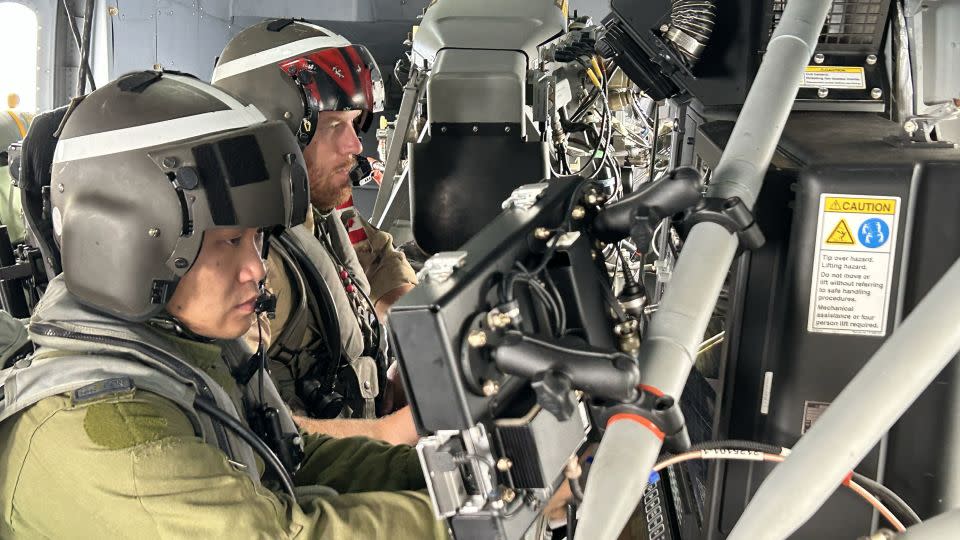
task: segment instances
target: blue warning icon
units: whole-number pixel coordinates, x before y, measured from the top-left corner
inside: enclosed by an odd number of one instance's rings
[[[888,240],[890,234],[889,227],[884,220],[877,218],[872,218],[863,222],[858,229],[858,237],[860,242],[864,247],[871,248],[878,248],[884,245]]]

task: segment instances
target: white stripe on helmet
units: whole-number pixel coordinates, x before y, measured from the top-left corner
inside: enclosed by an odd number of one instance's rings
[[[229,107],[228,110],[217,111],[126,128],[58,140],[55,150],[53,163],[57,163],[121,153],[142,148],[147,148],[203,136],[214,133],[253,126],[267,121],[262,113],[253,105],[246,106],[225,92],[208,84],[189,77],[164,73],[163,78],[170,79],[197,89],[217,99]]]
[[[223,79],[250,71],[266,65],[279,63],[283,60],[311,51],[319,49],[342,47],[352,45],[347,39],[338,35],[331,36],[317,36],[285,44],[220,64],[214,70],[211,82],[215,84]]]
[[[248,106],[242,109],[232,109],[201,114],[127,128],[63,139],[58,142],[54,153],[53,164],[120,153],[143,148],[154,147],[174,142],[203,136],[214,133],[253,126],[267,121],[261,112],[253,106]]]

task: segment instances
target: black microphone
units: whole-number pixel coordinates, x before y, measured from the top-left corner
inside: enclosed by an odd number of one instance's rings
[[[276,315],[277,296],[263,289],[262,288],[259,295],[256,299],[254,306],[255,313],[259,314],[262,313],[266,313],[269,319],[274,319]]]
[[[353,186],[357,187],[369,183],[373,178],[373,169],[371,164],[367,158],[359,155],[356,156],[356,163],[353,169],[349,172]]]

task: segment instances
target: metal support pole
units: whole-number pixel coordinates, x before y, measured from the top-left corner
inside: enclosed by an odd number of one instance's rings
[[[804,69],[814,51],[832,0],[811,0],[787,3],[780,22],[770,41],[765,55],[724,153],[714,173],[711,196],[724,197],[740,197],[747,206],[752,208],[798,91]],[[738,239],[722,227],[711,223],[700,223],[692,229],[678,259],[672,279],[640,350],[641,371],[644,385],[654,387],[678,400],[690,371],[724,280],[737,249]],[[585,513],[578,527],[578,537],[588,539],[612,539],[611,531],[620,531],[641,499],[646,483],[657,453],[645,448],[636,448],[636,454],[647,457],[630,470],[614,471],[621,476],[636,475],[640,481],[618,483],[612,478],[593,478],[597,471],[592,469],[585,493],[584,508],[604,508],[602,512]],[[629,485],[629,489],[602,491],[591,489],[591,481],[595,485]],[[598,457],[604,446],[620,446],[618,441],[608,441],[609,432],[601,442]],[[783,504],[774,515],[781,515],[789,505]],[[766,533],[757,537],[772,537]]]
[[[894,2],[894,12],[891,19],[892,60],[894,76],[893,80],[894,86],[895,114],[894,121],[901,125],[911,117],[915,115],[913,72],[911,56],[909,31],[903,6],[899,0]]]
[[[400,163],[400,157],[410,135],[410,131],[417,105],[426,87],[426,77],[419,71],[414,70],[413,74],[408,81],[404,88],[401,104],[396,120],[394,131],[388,149],[388,153],[384,167],[384,176],[375,203],[371,218],[371,222],[380,229],[392,224],[385,221],[396,185],[400,180],[400,175],[398,171]]]
[[[960,446],[960,395],[955,391],[950,393],[940,415],[940,420],[944,428],[940,443],[945,450],[942,457],[943,468],[937,482],[935,511],[941,512],[953,509],[960,509],[960,452],[956,451]],[[949,377],[954,381],[960,381],[960,361],[953,361],[948,368]]]
[[[848,473],[855,467],[960,349],[960,301],[960,261],[957,261],[839,395],[813,426],[794,447],[789,458],[773,470],[760,487],[730,535],[729,539],[786,538],[812,516]]]
[[[589,473],[585,489],[585,497],[579,510],[584,519],[588,516],[598,516],[590,520],[589,536],[579,528],[582,520],[578,523],[575,539],[592,538],[617,539],[633,511],[632,506],[624,519],[619,515],[610,520],[610,508],[617,505],[616,497],[621,493],[638,493],[641,498],[646,488],[652,466],[656,462],[662,441],[650,430],[631,420],[622,420],[610,424],[604,436],[604,442],[609,437],[615,444],[600,444]],[[648,461],[651,465],[643,475],[637,473],[637,463],[644,467]],[[586,497],[588,491],[607,496],[593,497]]]
[[[78,77],[77,96],[83,96],[85,93],[87,75],[89,68],[89,54],[91,46],[91,37],[93,26],[93,17],[95,5],[95,0],[85,0],[84,9],[84,23],[82,36],[80,53],[81,57],[80,64],[80,73]]]

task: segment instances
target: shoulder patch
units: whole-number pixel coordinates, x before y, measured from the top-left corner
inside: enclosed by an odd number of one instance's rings
[[[167,437],[187,434],[192,435],[193,431],[185,417],[174,410],[175,406],[168,408],[151,401],[120,401],[95,403],[87,407],[84,422],[84,428],[91,441],[99,446],[114,450],[133,447],[142,444],[159,440]]]

